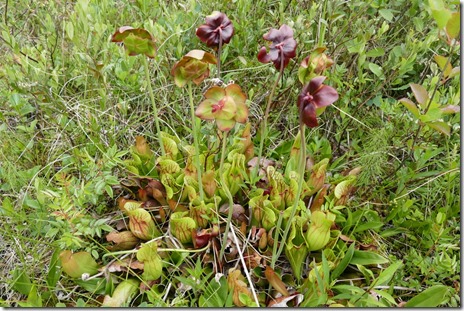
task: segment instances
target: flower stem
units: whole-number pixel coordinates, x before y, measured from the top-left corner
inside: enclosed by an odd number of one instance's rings
[[[301,118],[303,105],[301,105],[299,114],[300,116],[300,137],[301,141],[300,152],[300,156],[298,169],[299,175],[298,188],[296,197],[292,207],[291,213],[286,225],[281,241],[279,248],[276,254],[273,254],[271,265],[272,269],[274,267],[275,261],[279,258],[285,244],[289,231],[291,227],[291,223],[295,214],[300,201],[300,197],[302,192],[303,187],[306,163],[306,147],[305,126]],[[275,240],[274,243],[278,243]]]
[[[198,183],[199,189],[200,201],[204,201],[204,194],[202,180],[202,169],[200,161],[200,149],[198,139],[199,141],[198,128],[198,123],[195,114],[192,92],[192,82],[188,82],[188,89],[190,106],[191,112],[193,132],[194,145],[195,149],[195,154],[194,156],[197,173]]]
[[[158,112],[155,101],[153,90],[151,85],[151,81],[149,71],[149,67],[148,62],[146,57],[142,57],[143,59],[144,66],[146,79],[147,81],[150,98],[152,104],[155,123],[157,134],[158,141],[160,146],[161,153],[164,157],[165,153],[164,146],[162,142],[161,133],[158,117]]]
[[[265,112],[263,121],[261,129],[261,135],[260,142],[257,159],[258,160],[252,175],[253,177],[257,177],[260,165],[264,143],[264,142],[267,137],[268,131],[267,127],[268,125],[267,123],[269,115],[271,105],[272,101],[277,85],[283,74],[284,67],[283,64],[283,54],[281,57],[281,64],[279,74],[277,78],[274,83],[269,96],[268,99]]]
[[[217,56],[217,79],[220,79],[221,71],[221,61],[222,43],[222,36],[220,36],[219,41],[218,51]]]
[[[224,133],[222,142],[222,146],[220,164],[219,171],[221,184],[224,191],[225,192],[229,202],[229,208],[227,221],[222,245],[219,258],[223,258],[225,247],[230,229],[230,225],[232,217],[233,209],[234,202],[233,201],[232,195],[225,181],[223,168],[226,151],[227,140],[228,132],[222,132]]]
[[[243,266],[243,269],[247,278],[257,307],[260,307],[259,301],[257,297],[256,292],[254,289],[253,282],[247,268],[242,252],[240,251],[240,247],[238,239],[234,229],[230,227],[232,222],[233,207],[234,205],[233,198],[227,185],[224,178],[223,166],[226,152],[227,140],[228,132],[224,132],[222,146],[220,165],[219,172],[220,176],[221,184],[228,198],[229,204],[227,221],[223,239],[222,246],[220,251],[219,260],[223,258],[224,254],[225,246],[227,242],[229,231],[231,231],[234,242],[236,246],[239,251],[238,254],[241,262]]]

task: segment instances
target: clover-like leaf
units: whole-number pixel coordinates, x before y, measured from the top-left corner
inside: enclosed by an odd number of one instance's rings
[[[191,81],[198,85],[206,78],[209,76],[209,64],[216,64],[216,58],[210,53],[200,50],[192,50],[184,56],[175,64],[171,70],[171,75],[174,76],[175,83],[178,87],[182,87]]]
[[[140,54],[145,54],[147,57],[154,58],[156,54],[156,50],[155,46],[154,39],[150,33],[146,30],[142,28],[135,28],[128,26],[123,26],[118,29],[112,36],[111,41],[118,43],[123,43],[125,49],[130,56],[134,56]]]
[[[264,39],[272,42],[270,49],[268,54],[266,47],[262,47],[259,52],[257,57],[260,62],[264,63],[273,62],[276,69],[278,70],[282,70],[286,68],[291,58],[294,58],[296,55],[296,51],[297,43],[293,37],[293,30],[289,26],[284,24],[278,30],[273,28],[268,33],[263,36]]]
[[[210,15],[205,18],[205,23],[196,29],[196,34],[201,41],[207,44],[208,47],[217,47],[220,45],[225,44],[230,42],[230,40],[234,33],[234,28],[232,23],[228,17],[223,13],[215,11]]]

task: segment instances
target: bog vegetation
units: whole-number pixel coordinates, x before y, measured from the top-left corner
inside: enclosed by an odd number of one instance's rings
[[[169,1],[129,0],[23,1],[6,1],[2,4],[0,84],[0,191],[1,245],[0,302],[1,306],[64,307],[241,307],[245,306],[340,307],[460,307],[460,139],[460,14],[458,1],[259,1]]]

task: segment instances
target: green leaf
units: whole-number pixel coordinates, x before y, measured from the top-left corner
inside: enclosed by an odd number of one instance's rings
[[[24,295],[28,295],[31,290],[32,286],[32,284],[29,277],[28,276],[25,272],[25,271],[19,269],[15,269],[13,272],[13,281],[12,288],[18,292]]]
[[[375,48],[368,51],[366,54],[367,57],[379,57],[384,55],[385,54],[385,50],[384,49],[379,47],[380,48]]]
[[[392,11],[388,9],[381,9],[380,11],[379,9],[379,14],[385,19],[390,22],[392,22],[394,16],[393,15]]]
[[[341,182],[335,187],[334,194],[337,199],[339,199],[344,196],[347,195],[350,189],[350,185],[354,182],[354,179],[349,179]]]
[[[448,62],[448,58],[440,55],[434,55],[434,59],[437,64],[438,64],[439,68],[443,71],[444,77],[448,77],[451,72],[452,68],[452,66],[450,62]],[[446,69],[445,67],[446,65]]]
[[[331,281],[336,280],[336,278],[342,274],[351,261],[352,258],[354,254],[355,243],[352,243],[346,252],[344,257],[333,271],[332,270],[331,277]]]
[[[32,285],[31,291],[30,291],[28,295],[27,302],[30,307],[42,307],[42,300],[41,296],[37,291],[36,285]]]
[[[451,16],[451,12],[444,7],[444,4],[442,0],[429,0],[429,5],[432,12],[432,15],[436,22],[437,22],[438,26],[439,29],[443,29],[446,25]]]
[[[106,293],[105,288],[107,284],[107,282],[105,278],[95,278],[83,281],[82,279],[75,279],[72,281],[87,291],[92,293],[94,294],[103,295]]]
[[[456,12],[452,13],[446,25],[446,27],[445,29],[448,35],[451,39],[455,39],[459,36],[460,30],[460,14],[459,12]]]
[[[398,269],[404,265],[401,261],[398,261],[391,265],[380,273],[376,281],[376,286],[383,285],[388,285],[393,276]]]
[[[449,290],[447,286],[441,285],[436,285],[427,289],[411,299],[403,306],[408,308],[415,307],[436,307],[445,302],[446,300],[446,296]]]
[[[418,108],[417,107],[415,103],[410,100],[406,98],[403,98],[399,100],[416,118],[419,118],[421,114],[420,113]]]
[[[388,259],[376,253],[368,251],[363,251],[355,250],[352,258],[350,262],[350,264],[368,265],[372,265],[383,264],[387,263],[390,261]]]
[[[384,224],[383,222],[379,221],[368,221],[368,222],[358,225],[354,231],[356,233],[368,230],[372,230],[376,231],[381,228]]]
[[[70,250],[65,250],[60,253],[59,258],[60,258],[62,269],[66,274],[73,278],[81,278],[82,274],[86,273],[90,275],[96,274],[98,271],[98,264],[93,258],[90,253],[84,251],[76,253],[72,253]]]
[[[378,77],[383,79],[384,77],[383,71],[381,67],[378,65],[373,63],[369,63],[368,66],[371,71]]]
[[[421,107],[425,109],[428,101],[429,100],[429,96],[427,90],[422,86],[418,84],[412,83],[410,83],[410,86],[417,101],[421,106]]]
[[[135,279],[129,279],[120,283],[116,288],[112,296],[106,295],[103,302],[102,307],[122,307],[127,305],[131,301],[132,297],[138,289],[140,281]]]
[[[46,280],[47,284],[49,288],[54,288],[58,281],[61,275],[61,268],[59,262],[59,255],[60,251],[59,249],[55,249],[55,250],[50,261],[49,269]]]
[[[428,122],[430,123],[426,123],[426,125],[448,136],[450,136],[450,127],[447,123],[443,122]]]

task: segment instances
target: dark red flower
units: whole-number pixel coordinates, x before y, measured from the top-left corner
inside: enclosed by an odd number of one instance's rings
[[[223,13],[216,11],[214,11],[211,15],[207,16],[205,20],[206,23],[202,25],[196,29],[196,34],[202,42],[206,43],[210,47],[215,47],[219,46],[220,39],[224,45],[229,42],[234,33],[234,29],[232,23],[227,16]]]
[[[283,66],[283,70],[288,64],[290,59],[296,56],[296,51],[297,43],[293,37],[293,30],[288,26],[284,24],[278,29],[272,29],[266,34],[263,37],[265,40],[272,41],[269,52],[268,54],[265,46],[261,48],[258,54],[258,60],[263,63],[273,62],[276,69],[281,70],[281,63]]]
[[[297,105],[301,113],[300,117],[305,124],[309,127],[315,127],[318,125],[317,118],[316,109],[328,106],[332,104],[337,100],[339,96],[337,91],[333,88],[329,86],[322,84],[326,77],[324,76],[317,76],[311,80],[308,84],[304,86],[299,96],[298,95]]]

